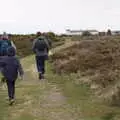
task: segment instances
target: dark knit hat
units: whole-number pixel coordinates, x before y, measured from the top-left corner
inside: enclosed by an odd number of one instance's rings
[[[9,47],[7,50],[7,55],[10,56],[15,56],[16,52],[15,48],[13,47]]]

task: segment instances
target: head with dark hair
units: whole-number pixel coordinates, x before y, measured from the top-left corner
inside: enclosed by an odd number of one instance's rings
[[[16,51],[14,47],[9,47],[7,50],[7,55],[10,56],[15,56],[16,55]]]
[[[37,36],[41,36],[43,34],[41,32],[37,32],[36,34]]]

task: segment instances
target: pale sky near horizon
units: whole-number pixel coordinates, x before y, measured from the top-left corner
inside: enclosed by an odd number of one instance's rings
[[[35,33],[38,31],[46,32],[48,31],[52,31],[58,33],[64,33],[66,28],[67,29],[73,29],[77,30],[84,29],[96,29],[102,31],[102,30],[106,30],[109,28],[115,30],[120,30],[120,0],[0,0],[0,34],[4,31],[11,33],[25,33],[23,34],[30,33]]]

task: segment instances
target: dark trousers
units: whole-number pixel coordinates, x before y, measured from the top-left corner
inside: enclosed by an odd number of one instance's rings
[[[36,64],[38,72],[44,74],[45,72],[45,57],[43,56],[36,56]]]
[[[15,81],[10,81],[6,80],[8,89],[8,92],[9,100],[14,99],[15,91]]]

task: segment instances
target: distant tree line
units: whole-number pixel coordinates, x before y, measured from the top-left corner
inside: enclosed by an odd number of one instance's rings
[[[23,35],[13,34],[8,35],[10,36],[10,38],[15,44],[17,48],[17,54],[22,57],[24,57],[33,53],[32,50],[32,44],[34,39],[38,37],[37,36],[36,34]],[[63,38],[59,36],[52,32],[48,32],[46,33],[48,37],[48,38],[52,40],[52,41],[55,46],[59,45],[63,43],[62,41],[65,41],[62,39]]]

